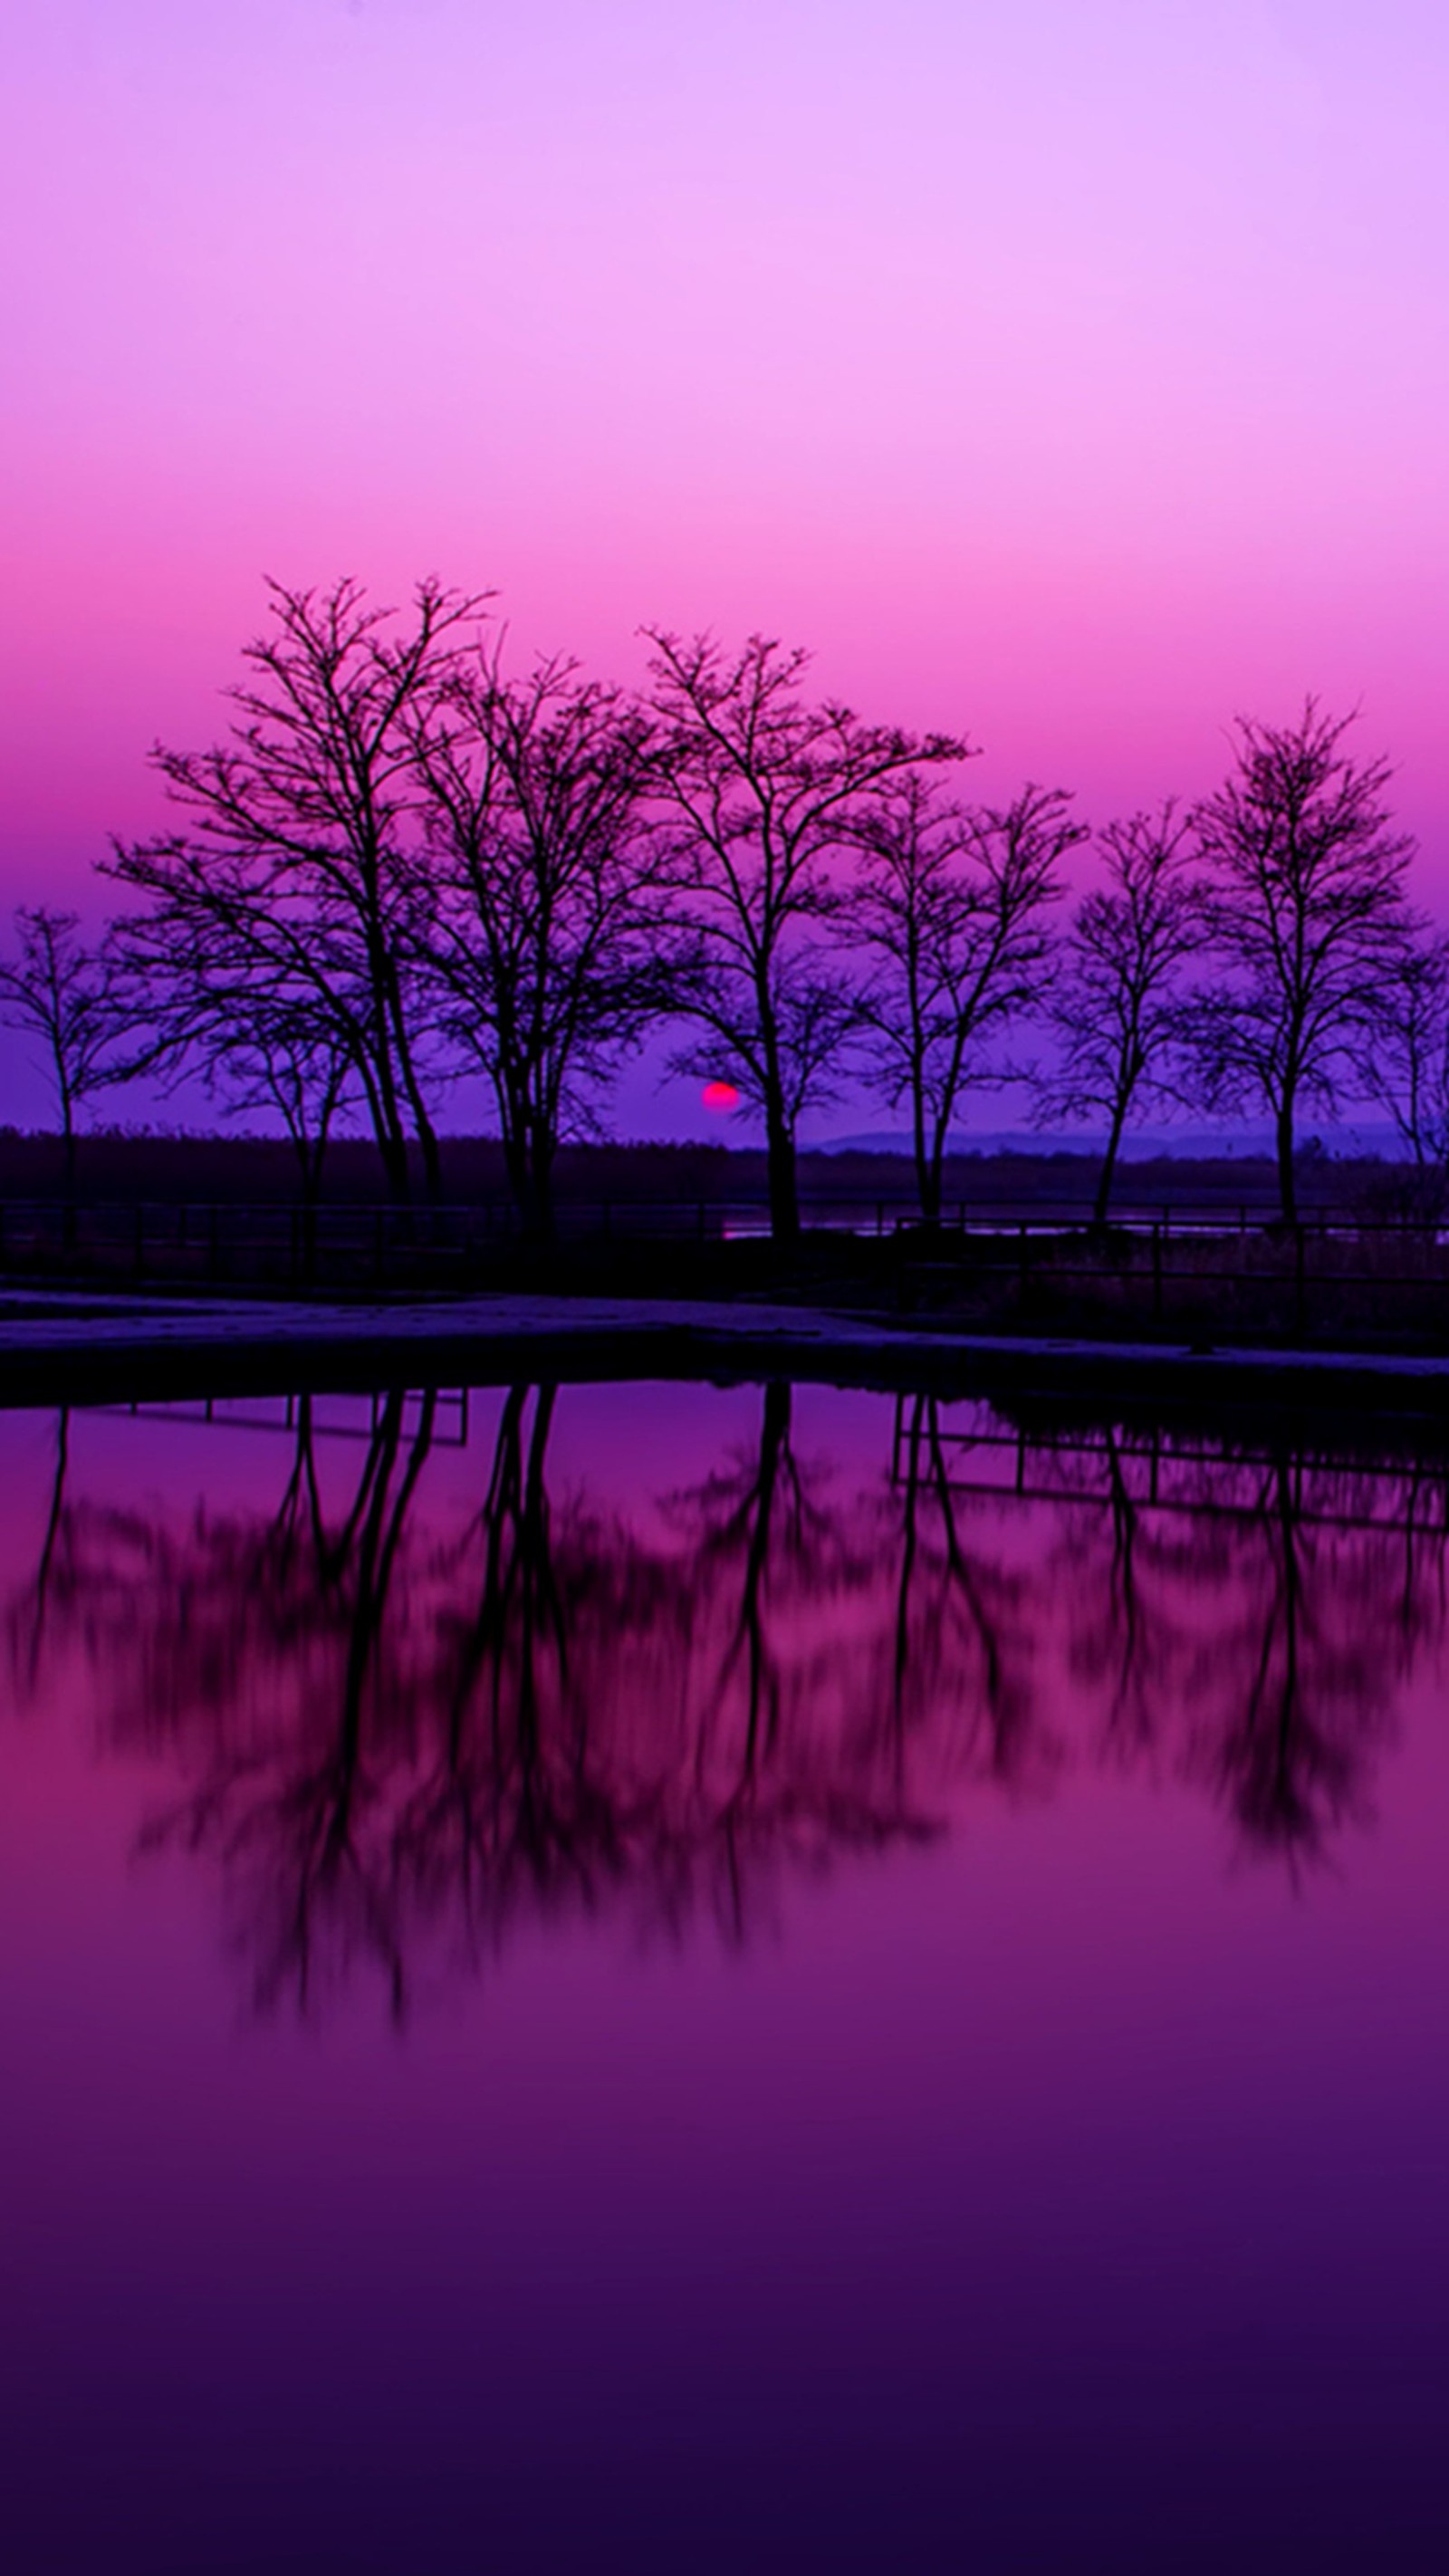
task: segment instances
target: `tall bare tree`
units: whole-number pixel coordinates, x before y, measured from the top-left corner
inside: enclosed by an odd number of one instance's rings
[[[304,1206],[314,1208],[320,1199],[324,1161],[336,1124],[354,1096],[354,1066],[350,1052],[333,1022],[300,1003],[259,1014],[252,1025],[214,1026],[206,1035],[202,1049],[206,1082],[234,1116],[260,1111],[280,1120],[297,1159]]]
[[[569,659],[544,660],[524,679],[505,677],[498,651],[480,651],[415,728],[415,757],[424,795],[432,899],[417,920],[423,958],[438,987],[440,1021],[461,1056],[482,1068],[495,1096],[509,1181],[526,1227],[546,1239],[553,1230],[553,1165],[562,1138],[596,1126],[598,1095],[669,996],[669,948],[641,817],[652,728],[647,717],[612,687],[584,680]]]
[[[237,714],[229,743],[196,754],[157,748],[153,759],[186,820],[181,831],[115,849],[108,871],[149,900],[153,955],[159,960],[226,950],[233,968],[292,1007],[305,1001],[353,1064],[394,1195],[407,1195],[410,1136],[418,1142],[430,1191],[441,1184],[438,1146],[426,1095],[429,1048],[409,970],[419,900],[413,730],[420,705],[449,683],[463,632],[481,616],[485,599],[421,582],[406,626],[396,629],[393,611],[369,605],[361,585],[346,578],[322,593],[270,585],[274,630],[245,649],[250,678],[230,693]]]
[[[1310,696],[1297,724],[1274,728],[1242,718],[1234,767],[1222,787],[1195,809],[1197,847],[1209,874],[1204,912],[1209,935],[1227,971],[1225,981],[1194,996],[1195,1044],[1207,1099],[1214,1107],[1264,1107],[1274,1122],[1281,1208],[1285,1224],[1297,1222],[1294,1158],[1299,1111],[1307,1103],[1332,1109],[1354,1067],[1384,979],[1395,970],[1410,929],[1402,883],[1413,845],[1392,823],[1385,800],[1392,771],[1383,759],[1356,763],[1342,747],[1353,718],[1330,718]]]
[[[98,1092],[130,1077],[136,1068],[130,1021],[114,975],[109,943],[91,947],[84,941],[77,913],[43,906],[20,906],[15,913],[16,955],[0,962],[0,1019],[38,1043],[39,1054],[54,1096],[63,1144],[67,1192],[75,1193],[78,1115],[84,1103]]]
[[[965,809],[939,800],[919,772],[911,771],[892,781],[857,827],[863,869],[850,906],[850,928],[874,965],[860,1000],[872,1079],[890,1104],[908,1103],[921,1212],[928,1225],[939,1221],[946,1140],[968,1087],[997,1075],[990,1048],[1011,1020],[1039,1002],[1041,979],[1051,944],[1047,913],[1061,892],[1058,863],[1085,829],[1070,818],[1068,792],[1028,786],[1005,808]]]
[[[1169,1071],[1181,1028],[1182,968],[1201,940],[1201,915],[1189,869],[1191,835],[1170,799],[1153,815],[1142,813],[1104,826],[1097,839],[1108,882],[1085,893],[1077,908],[1054,973],[1048,1022],[1057,1047],[1057,1062],[1039,1078],[1039,1119],[1102,1120],[1105,1138],[1094,1206],[1095,1223],[1104,1225],[1124,1130],[1146,1099],[1174,1098]]]
[[[243,884],[231,892],[231,872],[218,863],[210,873],[205,904],[159,904],[113,924],[111,944],[115,979],[133,1024],[147,1031],[147,1066],[164,1090],[172,1093],[194,1079],[232,1115],[260,1111],[280,1120],[297,1157],[305,1205],[317,1202],[326,1151],[338,1114],[362,1096],[353,1035],[342,1015],[271,952],[267,924]]]
[[[1449,1189],[1449,939],[1422,929],[1406,940],[1377,987],[1373,1014],[1364,1032],[1357,1064],[1365,1093],[1388,1112],[1413,1166],[1412,1196],[1420,1214],[1437,1218]]]
[[[810,703],[803,692],[809,654],[756,634],[733,656],[707,635],[690,640],[651,627],[653,706],[661,731],[656,792],[663,817],[660,838],[669,879],[687,898],[701,950],[689,1012],[707,1035],[681,1061],[728,1073],[760,1108],[765,1129],[772,1233],[786,1243],[799,1233],[795,1132],[800,1112],[830,1079],[830,1052],[849,1021],[840,977],[820,953],[820,932],[839,902],[829,864],[855,848],[868,808],[885,783],[916,766],[958,761],[967,748],[961,739],[867,724],[839,702]]]

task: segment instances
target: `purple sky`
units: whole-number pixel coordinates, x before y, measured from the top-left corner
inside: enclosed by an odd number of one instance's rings
[[[1449,16],[1429,0],[1065,0],[534,0],[526,11],[468,0],[47,0],[12,14],[0,61],[6,105],[7,379],[4,895],[79,894],[105,834],[155,820],[146,744],[208,738],[241,640],[260,623],[262,572],[300,583],[351,569],[391,597],[424,571],[499,589],[520,644],[563,643],[629,677],[640,619],[772,630],[816,646],[821,680],[873,714],[964,727],[987,750],[972,784],[1005,793],[1026,773],[1077,786],[1090,814],[1212,779],[1234,711],[1286,715],[1309,689],[1365,710],[1364,744],[1399,761],[1401,810],[1425,840],[1422,892],[1449,906],[1445,697]]]

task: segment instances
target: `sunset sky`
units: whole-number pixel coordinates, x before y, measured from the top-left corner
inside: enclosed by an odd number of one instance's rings
[[[1449,388],[1449,12],[1429,0],[817,0],[230,0],[20,0],[0,41],[7,238],[3,895],[94,900],[88,871],[106,836],[158,819],[145,747],[210,738],[240,642],[261,623],[261,576],[323,582],[346,568],[395,598],[422,572],[498,590],[520,646],[568,644],[600,670],[635,675],[640,620],[773,631],[816,648],[820,681],[874,715],[963,728],[986,749],[972,785],[1006,793],[1026,774],[1076,787],[1090,816],[1214,778],[1234,711],[1282,717],[1310,690],[1364,710],[1363,743],[1398,762],[1400,811],[1424,839],[1420,892],[1449,911],[1449,787],[1444,748]]]

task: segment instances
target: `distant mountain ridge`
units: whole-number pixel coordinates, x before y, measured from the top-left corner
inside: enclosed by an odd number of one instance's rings
[[[1122,1162],[1163,1159],[1206,1160],[1225,1158],[1261,1159],[1274,1153],[1274,1133],[1269,1121],[1246,1121],[1218,1128],[1204,1125],[1138,1129],[1123,1142]],[[1102,1148],[1090,1128],[1045,1131],[1029,1128],[1006,1128],[984,1131],[951,1131],[946,1148],[949,1156],[1021,1155],[1041,1158],[1065,1154],[1096,1160]],[[1390,1122],[1367,1122],[1323,1128],[1305,1127],[1299,1150],[1318,1145],[1330,1156],[1341,1158],[1377,1157],[1394,1162],[1402,1158],[1402,1143]],[[824,1154],[865,1153],[911,1157],[910,1135],[900,1130],[874,1130],[842,1137],[811,1139],[807,1151]]]

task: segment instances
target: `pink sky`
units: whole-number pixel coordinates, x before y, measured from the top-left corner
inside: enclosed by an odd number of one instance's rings
[[[269,572],[295,583],[353,570],[390,597],[423,571],[499,589],[520,642],[572,645],[598,667],[632,675],[640,619],[772,630],[816,646],[821,680],[873,714],[964,727],[988,752],[972,777],[981,794],[1032,775],[1077,786],[1090,814],[1210,782],[1235,710],[1282,716],[1310,689],[1365,710],[1364,744],[1398,760],[1402,812],[1426,842],[1421,891],[1449,909],[1445,698],[1449,20],[1436,0],[1064,0],[532,0],[527,11],[468,0],[30,0],[3,37],[5,219],[16,257],[5,292],[7,566],[0,894],[80,897],[105,834],[155,820],[146,744],[208,738]]]

